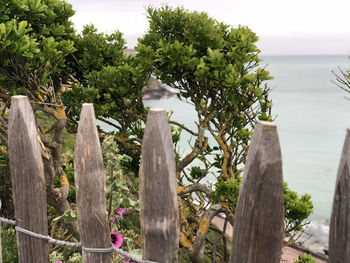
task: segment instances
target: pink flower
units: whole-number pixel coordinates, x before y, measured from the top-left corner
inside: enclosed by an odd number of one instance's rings
[[[123,219],[123,215],[126,211],[123,209],[117,208],[119,209],[117,209],[114,211],[117,216],[121,219]]]
[[[64,263],[61,261],[57,261],[54,263]]]
[[[111,220],[111,222],[115,223],[115,221],[116,221],[114,217],[112,217]]]
[[[120,248],[123,242],[123,239],[120,233],[116,232],[111,232],[111,236],[112,242],[114,246],[114,247],[119,248]]]

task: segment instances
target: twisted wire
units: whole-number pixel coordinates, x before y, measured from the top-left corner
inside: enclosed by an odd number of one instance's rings
[[[104,253],[115,252],[135,262],[140,263],[157,263],[157,262],[145,260],[142,260],[126,252],[121,249],[112,246],[109,248],[87,248],[82,246],[80,242],[76,243],[75,243],[59,240],[40,234],[24,229],[18,226],[16,226],[16,222],[13,220],[2,217],[0,217],[0,222],[6,223],[11,225],[15,225],[15,230],[24,234],[37,238],[46,240],[50,243],[57,244],[57,245],[70,247],[79,248],[87,252],[94,253]],[[0,204],[0,209],[1,207],[1,202]]]

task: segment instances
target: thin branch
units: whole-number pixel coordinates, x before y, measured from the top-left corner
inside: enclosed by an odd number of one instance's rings
[[[98,119],[98,120],[103,122],[107,124],[120,130],[121,128],[121,127],[110,121],[106,120],[107,119],[100,117],[95,118]]]
[[[141,150],[141,146],[139,145],[133,144],[129,142],[137,141],[140,141],[140,139],[136,138],[127,138],[120,136],[114,136],[114,139],[118,142],[129,148],[133,150]]]
[[[186,127],[184,124],[181,124],[175,121],[171,120],[169,120],[169,123],[174,125],[178,126],[189,133],[195,136],[198,136],[198,133],[195,132]]]
[[[191,153],[190,153],[184,158],[183,158],[177,166],[176,168],[176,172],[179,173],[188,165],[199,155],[202,154],[207,147],[208,145],[208,138],[206,137],[204,137],[204,142],[202,146],[198,146],[197,141],[199,142],[199,140],[197,137],[196,143]]]
[[[185,195],[189,194],[193,192],[198,191],[205,193],[208,197],[210,195],[211,191],[206,185],[200,184],[191,184],[193,185],[186,186],[179,194],[180,198],[181,197]]]

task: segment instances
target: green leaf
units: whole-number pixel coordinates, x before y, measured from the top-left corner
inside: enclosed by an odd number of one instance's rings
[[[21,21],[18,25],[18,35],[23,35],[26,31],[26,27],[28,26],[28,22],[26,21]]]
[[[72,210],[69,210],[67,211],[63,214],[62,219],[63,219],[65,223],[69,223],[73,222],[77,220],[77,216],[76,215]]]
[[[8,15],[0,14],[0,20],[4,21],[9,20],[9,16]]]
[[[33,58],[33,53],[29,52],[25,52],[22,54],[24,57]]]
[[[1,23],[0,26],[0,34],[2,35],[6,33],[6,28],[4,23]]]

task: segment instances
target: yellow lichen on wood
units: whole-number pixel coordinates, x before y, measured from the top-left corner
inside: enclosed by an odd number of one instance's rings
[[[43,102],[45,101],[43,97],[42,97],[40,93],[37,93],[37,96],[40,101]]]
[[[59,106],[61,107],[57,107],[54,114],[57,119],[62,119],[66,117],[65,111],[63,107],[64,106]]]
[[[187,239],[184,233],[180,232],[180,239],[183,246],[187,248],[191,251],[193,251],[193,247],[191,242]]]
[[[138,235],[138,239],[136,241],[136,245],[141,248],[142,246],[142,240],[141,235],[142,234]]]
[[[234,220],[234,215],[231,211],[231,214],[230,212],[228,216],[229,218],[230,219]]]
[[[179,194],[186,188],[183,186],[179,187],[177,187],[177,193]]]
[[[61,185],[69,185],[69,184],[68,180],[66,176],[62,176],[61,175],[60,180]]]
[[[199,232],[203,234],[205,234],[207,231],[209,227],[209,220],[201,220],[199,227]]]
[[[221,202],[222,207],[228,209],[230,208],[228,204],[225,202]]]
[[[55,125],[55,123],[49,127],[45,129],[44,128],[44,132],[45,134],[53,130]]]
[[[41,87],[39,86],[38,88],[39,92],[44,94],[46,95],[49,93]]]
[[[180,210],[179,208],[180,213],[180,217],[182,218],[186,218],[186,207],[181,201],[180,206]]]
[[[41,140],[40,135],[41,134],[37,133],[37,138],[41,148],[41,153],[44,158],[48,160],[49,160],[50,157],[49,154],[48,154],[45,146]]]
[[[2,147],[0,147],[0,153],[5,154],[7,154],[7,151]]]

